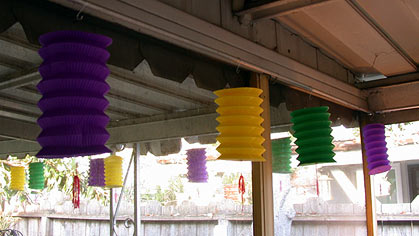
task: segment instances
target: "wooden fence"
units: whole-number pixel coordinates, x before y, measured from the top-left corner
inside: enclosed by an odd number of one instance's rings
[[[330,203],[321,201],[317,198],[313,198],[308,200],[305,204],[296,204],[294,207],[296,214],[292,222],[292,228],[291,235],[296,236],[320,235],[325,236],[367,236],[366,226],[365,207],[357,204],[342,204]],[[416,202],[411,203],[389,204],[380,204],[377,202],[376,210],[377,214],[378,231],[378,236],[415,236],[419,235],[419,204]]]
[[[195,235],[202,236],[211,235],[222,236],[252,236],[252,206],[245,205],[242,212],[241,205],[228,200],[217,205],[197,206],[189,202],[185,202],[178,206],[162,206],[157,202],[150,202],[145,206],[141,206],[141,235],[150,236]],[[295,215],[282,213],[283,218],[278,218],[281,224],[288,224],[293,227],[284,227],[285,231],[276,230],[275,235],[311,236],[315,235],[328,236],[361,236],[366,235],[365,215],[365,207],[354,204],[341,204],[322,202],[315,198],[309,200],[304,204],[298,204],[291,206],[291,210],[295,211]],[[17,214],[21,218],[13,228],[20,230],[25,236],[66,235],[86,236],[95,235],[109,235],[109,223],[108,208],[87,203],[77,210],[73,210],[70,204],[65,203],[54,210],[42,211],[35,209]],[[385,236],[402,235],[409,236],[419,235],[419,208],[414,204],[388,204],[377,206],[378,217],[378,236]],[[132,219],[133,210],[131,206],[123,204],[117,220],[116,235],[133,235],[133,227],[128,219]]]
[[[223,204],[207,206],[197,206],[189,202],[185,202],[178,206],[161,206],[160,203],[152,201],[145,206],[141,206],[141,235],[160,236],[166,236],[170,235],[185,236],[201,235],[205,236],[222,235],[235,235],[248,236],[252,235],[252,206],[247,205],[243,207],[243,212],[241,205],[237,204],[232,201],[227,200]],[[24,236],[67,235],[87,236],[94,235],[109,235],[109,215],[107,214],[108,208],[87,202],[78,209],[73,211],[70,204],[66,203],[49,213],[36,209],[16,214],[20,219],[13,228],[22,232]],[[133,235],[132,218],[133,220],[133,208],[127,204],[123,203],[118,214],[116,230],[117,235]]]

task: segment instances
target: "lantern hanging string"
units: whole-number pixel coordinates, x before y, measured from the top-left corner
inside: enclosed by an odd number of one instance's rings
[[[282,192],[282,180],[280,180],[280,192]]]
[[[317,164],[315,165],[316,175],[316,188],[317,196],[319,197],[320,192],[319,191],[319,184],[318,175]]]
[[[242,207],[242,211],[243,213],[244,201],[245,185],[244,178],[241,173],[239,178],[238,187],[239,192],[241,195]]]

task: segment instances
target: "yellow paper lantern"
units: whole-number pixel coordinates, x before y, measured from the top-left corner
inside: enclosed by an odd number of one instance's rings
[[[218,97],[214,102],[219,105],[217,112],[220,116],[216,118],[220,125],[217,128],[220,134],[217,138],[220,144],[217,150],[220,154],[219,160],[252,161],[259,162],[266,161],[261,155],[266,151],[262,145],[265,140],[262,135],[264,129],[260,124],[264,121],[260,114],[264,111],[260,106],[264,100],[259,97],[263,90],[256,88],[244,88],[234,88],[219,90],[214,92]]]
[[[123,178],[122,176],[123,174],[122,166],[123,158],[119,156],[113,155],[110,156],[104,160],[105,176],[105,186],[111,188],[123,187]]]
[[[10,189],[15,190],[22,191],[24,190],[25,180],[25,168],[22,166],[10,166],[11,172],[11,178]]]

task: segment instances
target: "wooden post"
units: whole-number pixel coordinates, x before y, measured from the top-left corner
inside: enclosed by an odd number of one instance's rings
[[[259,88],[263,90],[261,97],[264,100],[261,106],[264,110],[262,116],[264,119],[262,125],[264,129],[263,136],[266,139],[263,145],[267,151],[262,156],[267,160],[264,162],[252,162],[252,172],[253,204],[253,236],[274,236],[274,221],[273,206],[272,165],[270,131],[270,114],[269,91],[269,80],[267,76],[254,73],[251,76],[250,85],[253,87]]]
[[[135,147],[136,149],[134,160],[134,236],[140,236],[141,234],[140,230],[141,228],[141,213],[140,206],[141,201],[140,184],[140,143],[136,143]]]
[[[362,148],[362,160],[363,170],[364,182],[365,196],[366,212],[367,236],[373,236],[377,235],[377,227],[375,203],[375,197],[374,195],[371,177],[368,172],[367,164],[368,166],[366,151],[364,145],[364,141],[362,129],[367,123],[367,118],[365,113],[360,113],[359,116],[360,135]]]

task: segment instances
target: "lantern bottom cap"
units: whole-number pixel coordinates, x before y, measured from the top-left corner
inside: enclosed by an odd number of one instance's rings
[[[292,173],[292,170],[275,170],[277,171],[272,171],[273,173],[282,174],[287,174]]]
[[[391,166],[389,165],[382,165],[384,166],[380,166],[370,170],[369,173],[369,175],[373,175],[385,172],[390,170],[391,168]]]
[[[98,154],[109,153],[113,152],[110,149],[103,145],[103,146],[80,147],[44,147],[40,150],[36,156],[36,157],[41,158],[49,159],[62,158],[72,157],[83,156],[97,155]]]
[[[300,161],[301,162],[297,165],[300,166],[304,166],[316,164],[327,163],[333,163],[337,162],[333,159],[325,159],[323,160],[307,161],[308,162]]]
[[[105,185],[106,188],[119,188],[123,186],[122,184],[120,185]]]
[[[44,189],[44,186],[29,186],[30,189],[40,190]]]
[[[189,180],[190,183],[206,183],[209,181],[206,179],[202,180]]]
[[[236,161],[244,161],[261,162],[265,162],[266,160],[261,156],[256,156],[258,155],[252,156],[248,156],[230,155],[224,155],[222,154],[221,156],[217,158],[217,160],[221,160]]]

